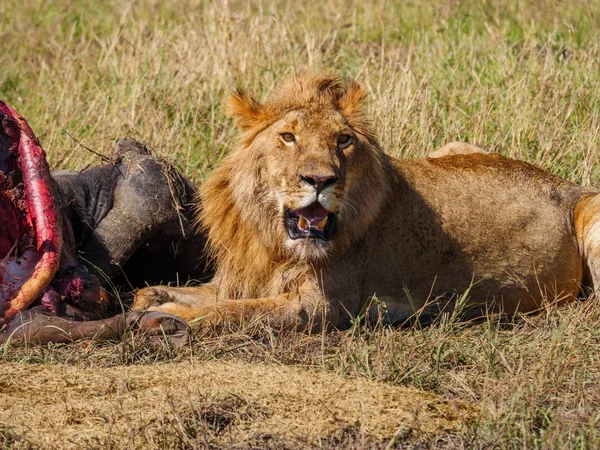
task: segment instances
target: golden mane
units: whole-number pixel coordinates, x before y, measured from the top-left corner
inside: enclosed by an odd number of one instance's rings
[[[241,298],[269,296],[289,290],[308,268],[307,263],[290,260],[283,247],[277,240],[268,238],[276,235],[274,229],[281,221],[274,210],[260,200],[266,197],[267,184],[262,178],[260,157],[247,150],[257,134],[292,110],[304,108],[314,110],[325,107],[334,108],[341,112],[352,129],[363,136],[376,153],[380,150],[364,107],[365,90],[355,81],[344,83],[338,76],[327,74],[310,75],[306,74],[286,81],[262,103],[240,90],[231,96],[227,105],[227,113],[234,117],[242,132],[238,144],[232,153],[226,157],[204,184],[200,194],[199,222],[207,236],[207,252],[218,268],[216,280],[223,298]],[[275,271],[281,271],[279,278],[272,276]],[[266,233],[257,233],[257,228],[264,229]],[[269,285],[265,280],[276,280]]]
[[[208,256],[213,259],[218,269],[216,280],[223,298],[239,298],[268,296],[287,285],[282,275],[281,286],[265,286],[265,282],[277,267],[281,268],[284,261],[282,248],[278,250],[265,246],[257,234],[254,226],[245,219],[240,207],[235,200],[231,185],[231,179],[236,166],[235,158],[230,156],[215,171],[202,187],[199,214],[200,223],[207,236],[207,248]],[[287,268],[291,269],[292,265],[288,263]]]
[[[231,95],[226,105],[227,115],[235,118],[237,124],[243,132],[240,138],[241,143],[247,143],[253,139],[256,134],[282,117],[290,111],[303,108],[315,110],[324,107],[333,107],[341,112],[350,126],[358,133],[373,141],[372,145],[378,146],[372,126],[372,122],[365,109],[365,101],[367,94],[362,86],[353,80],[346,83],[337,75],[326,73],[314,74],[304,74],[286,80],[261,103],[241,89]]]

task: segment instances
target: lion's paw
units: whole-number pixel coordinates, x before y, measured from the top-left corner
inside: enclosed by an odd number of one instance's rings
[[[172,298],[166,288],[159,286],[155,286],[142,289],[136,293],[133,305],[133,310],[144,310],[152,306],[157,306],[172,301]]]

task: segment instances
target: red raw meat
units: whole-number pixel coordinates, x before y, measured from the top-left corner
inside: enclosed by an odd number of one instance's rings
[[[44,151],[27,123],[20,114],[4,102],[0,101],[0,326],[5,325],[44,293],[59,267],[62,244],[62,217],[57,208],[56,197]]]

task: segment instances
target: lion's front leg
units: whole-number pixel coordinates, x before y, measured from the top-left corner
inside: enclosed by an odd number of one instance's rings
[[[189,322],[203,326],[213,326],[219,328],[226,324],[242,325],[258,320],[282,328],[315,329],[332,326],[337,326],[338,316],[331,304],[321,293],[299,290],[297,292],[280,294],[272,297],[249,299],[219,299],[216,287],[212,284],[196,287],[180,288],[160,286],[146,288],[139,291],[134,302],[133,309],[164,312],[175,315]]]

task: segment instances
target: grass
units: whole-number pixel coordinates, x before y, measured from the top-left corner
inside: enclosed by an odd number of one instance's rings
[[[40,138],[52,167],[78,169],[101,162],[83,146],[108,155],[115,139],[129,136],[148,143],[196,183],[200,183],[231,146],[236,132],[230,120],[223,116],[222,101],[239,84],[261,97],[286,77],[297,71],[332,69],[367,85],[376,129],[387,153],[404,157],[421,156],[445,142],[462,140],[532,162],[571,181],[600,186],[600,155],[597,149],[600,129],[600,3],[594,1],[407,1],[255,2],[227,1],[203,2],[166,0],[159,2],[10,0],[0,3],[0,97],[22,112]],[[166,364],[236,361],[298,369],[375,382],[377,386],[417,388],[474,406],[475,419],[457,430],[443,429],[434,435],[413,431],[385,437],[349,422],[334,433],[314,439],[273,434],[269,439],[236,432],[244,424],[262,420],[264,410],[244,415],[243,397],[201,398],[187,405],[165,403],[163,415],[147,426],[154,431],[143,440],[113,440],[111,445],[183,448],[228,446],[235,443],[242,447],[469,448],[600,448],[599,420],[600,331],[597,299],[586,302],[549,310],[507,325],[492,320],[470,326],[448,319],[429,326],[400,330],[359,325],[348,331],[321,336],[277,335],[264,330],[236,330],[217,337],[207,336],[182,349],[131,342],[3,349],[0,388],[8,385],[15,362],[36,368],[75,367],[92,371],[99,368],[143,366],[149,371]],[[35,438],[0,423],[0,447],[35,445]],[[89,439],[88,448],[104,447],[107,441]]]

